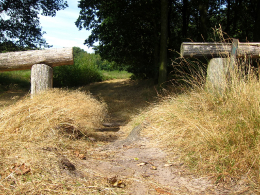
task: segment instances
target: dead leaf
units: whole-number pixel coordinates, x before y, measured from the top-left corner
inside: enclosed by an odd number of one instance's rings
[[[113,185],[116,181],[117,183],[117,176],[115,176],[107,179],[109,183]]]
[[[165,190],[161,188],[155,188],[156,191],[160,194],[166,194],[171,195],[171,193],[170,193]]]
[[[118,176],[115,176],[111,178],[108,178],[108,181],[112,187],[123,188],[126,186],[124,182],[122,180],[118,180],[117,177]]]
[[[24,163],[20,165],[15,163],[12,168],[8,169],[12,172],[15,172],[17,176],[18,175],[23,175],[29,173],[31,171],[30,167],[26,166]]]
[[[151,166],[152,171],[153,170],[157,170],[157,167],[155,166]]]
[[[77,149],[77,151],[74,151],[74,153],[76,156],[77,157],[78,157],[80,153]]]
[[[116,181],[113,185],[113,187],[122,188],[126,187],[125,186],[125,183],[121,180]]]
[[[78,157],[83,160],[86,160],[86,156],[83,154],[79,154]]]
[[[74,152],[75,156],[81,159],[82,160],[86,160],[86,156],[84,154],[80,153],[81,152],[77,150],[75,151]]]
[[[145,162],[142,162],[142,163],[137,164],[137,166],[143,166],[149,163]]]

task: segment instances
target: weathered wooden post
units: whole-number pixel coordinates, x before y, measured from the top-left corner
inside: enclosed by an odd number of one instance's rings
[[[219,92],[221,94],[224,92],[228,85],[232,82],[232,77],[234,80],[235,76],[235,70],[236,58],[237,50],[239,42],[238,39],[233,39],[233,41],[231,45],[230,56],[231,57],[216,58],[212,58],[209,62],[207,69],[207,87],[211,90]]]
[[[36,64],[32,66],[31,73],[31,93],[32,95],[53,87],[53,68],[47,65],[43,64]]]
[[[22,70],[31,69],[31,95],[38,93],[43,90],[53,87],[53,72],[52,68],[56,66],[68,65],[72,65],[74,63],[73,58],[73,48],[62,48],[58,49],[36,50],[18,52],[2,53],[0,55],[0,72],[7,71]]]
[[[236,58],[242,58],[248,56],[252,58],[260,58],[260,43],[241,43],[235,38],[232,43],[190,43],[184,42],[181,46],[181,57],[190,57],[199,58],[203,57],[209,59],[210,59],[208,66],[207,73],[208,73],[207,78],[207,85],[212,88],[217,90],[218,92],[222,93],[225,88],[226,88],[228,84],[232,79],[232,74],[234,74]]]

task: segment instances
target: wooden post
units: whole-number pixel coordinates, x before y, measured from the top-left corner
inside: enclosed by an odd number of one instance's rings
[[[236,56],[239,42],[238,39],[233,39],[231,46],[230,54],[230,58],[226,57],[227,58],[212,58],[209,63],[208,65],[207,72],[207,82],[206,86],[207,86],[209,90],[222,94],[228,86],[235,78],[235,70]]]
[[[53,87],[53,68],[47,65],[43,64],[36,64],[32,66],[31,73],[31,94],[33,95],[40,92]]]
[[[233,76],[234,76],[233,73],[234,75],[236,61],[237,53],[239,43],[238,39],[233,39],[233,41],[231,47],[230,59],[230,63],[228,69],[228,73],[227,78],[229,81],[229,82],[231,81]]]
[[[207,70],[207,74],[206,85],[207,89],[213,92],[217,92],[219,94],[223,94],[227,86],[227,77],[228,69],[230,62],[230,58],[212,58],[209,62]]]

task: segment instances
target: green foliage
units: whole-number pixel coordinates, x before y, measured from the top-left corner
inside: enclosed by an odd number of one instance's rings
[[[16,71],[6,72],[0,73],[0,92],[3,91],[7,91],[13,89],[30,89],[30,75],[31,71],[25,70],[21,70],[23,71]]]
[[[133,74],[126,71],[122,71],[116,70],[111,71],[101,70],[102,76],[103,74],[103,78],[104,80],[119,79],[123,79],[130,78],[132,75]]]
[[[54,86],[59,87],[71,87],[80,86],[88,84],[92,82],[96,82],[101,81],[103,79],[97,64],[100,63],[100,57],[94,54],[89,54],[80,48],[74,47],[74,65],[63,66],[57,67],[54,68]]]
[[[154,1],[117,1],[113,0],[109,1],[85,1],[81,0],[79,5],[81,9],[80,15],[76,23],[76,25],[80,28],[92,29],[92,35],[84,42],[92,47],[95,41],[100,40],[100,45],[96,48],[102,58],[109,61],[113,61],[123,67],[127,66],[127,70],[136,73],[145,73],[143,76],[153,77],[155,68],[150,65],[154,59],[153,52],[156,46],[158,46],[158,32],[160,31],[158,17],[157,18],[160,8],[159,3]],[[149,9],[149,11],[144,14],[144,10],[146,10]],[[152,30],[154,26],[156,26],[156,31]]]
[[[1,0],[0,7],[0,49],[2,49],[1,45],[6,44],[10,45],[10,41],[15,47],[28,47],[33,49],[41,47],[48,47],[46,42],[42,37],[43,33],[40,24],[38,15],[41,14],[47,16],[55,16],[57,10],[58,11],[64,9],[68,6],[66,1],[60,0],[51,0],[53,1],[45,0],[25,0]]]
[[[150,1],[144,0],[136,1],[120,0],[122,1],[110,0],[106,1],[96,0],[91,1],[81,0],[79,6],[81,9],[80,14],[76,23],[79,29],[85,28],[92,31],[91,35],[85,40],[85,44],[91,46],[99,40],[99,44],[96,48],[102,59],[115,62],[119,65],[123,67],[127,66],[127,70],[133,73],[138,77],[158,77],[160,43],[161,35],[160,6],[160,1]],[[168,69],[172,59],[179,57],[180,44],[185,41],[218,41],[215,37],[214,29],[220,24],[222,28],[229,36],[237,38],[241,41],[260,41],[260,29],[259,25],[260,19],[260,1],[255,0],[249,1],[239,1],[219,0],[215,1],[203,0],[184,0],[180,1],[169,1],[168,28],[168,48],[175,52],[168,51]],[[225,39],[230,38],[225,35]]]
[[[122,71],[117,69],[117,64],[114,62],[102,61],[100,56],[95,54],[89,54],[83,50],[77,47],[73,48],[74,61],[74,65],[54,67],[54,73],[53,77],[54,83],[54,87],[73,87],[82,86],[93,82],[97,82],[105,80],[116,79],[128,78],[132,75],[126,71]],[[0,91],[6,91],[12,89],[23,89],[30,90],[30,75],[31,71],[27,70],[25,71],[12,71],[8,72],[0,73]],[[10,46],[13,46],[12,43]],[[10,50],[11,47],[7,50]]]

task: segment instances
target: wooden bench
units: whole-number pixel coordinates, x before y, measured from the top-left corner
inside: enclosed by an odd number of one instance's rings
[[[73,48],[60,48],[58,49],[34,50],[4,53],[0,53],[0,72],[8,71],[23,70],[31,69],[31,93],[32,95],[53,87],[53,67],[57,66],[70,65],[74,65],[73,54]]]
[[[247,57],[254,58],[260,58],[260,42],[253,43],[253,42],[244,43],[240,43],[238,39],[233,39],[233,43],[225,43],[203,42],[205,43],[199,42],[183,42],[180,49],[181,57],[188,58],[205,58],[209,60],[209,63],[207,69],[207,84],[221,92],[226,88],[228,83],[231,78],[234,71],[235,66],[236,62],[236,58],[243,58]]]

